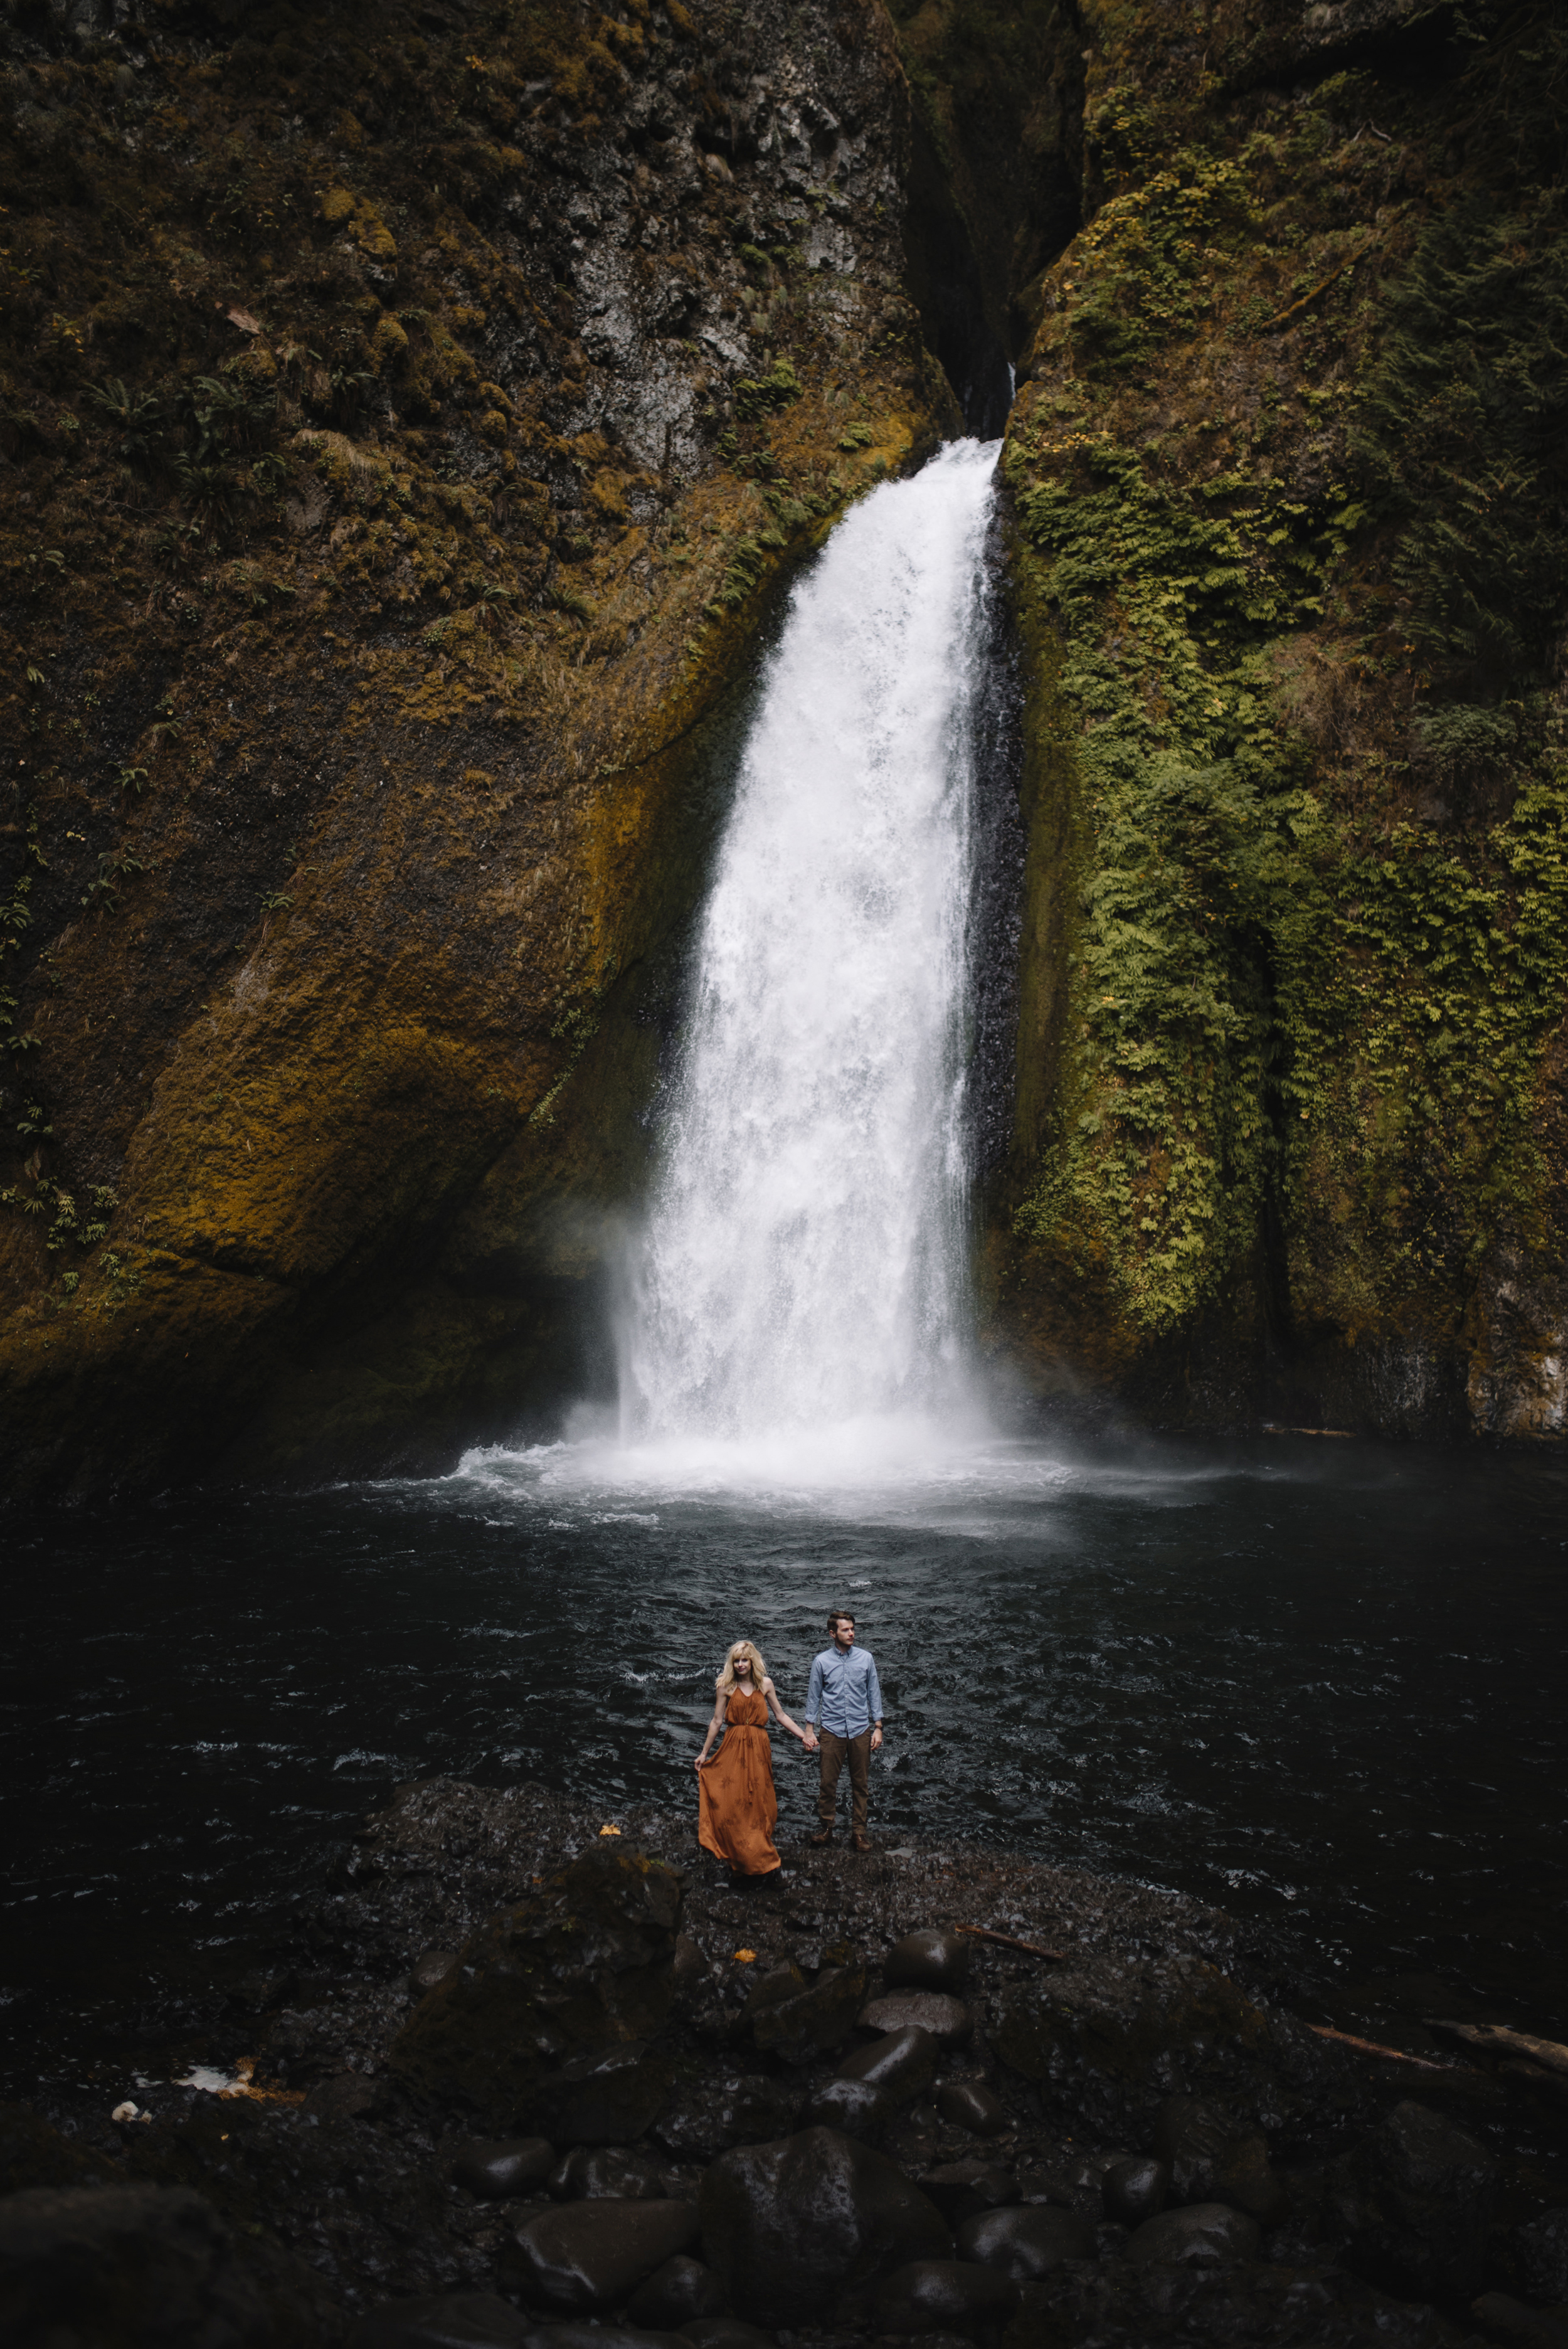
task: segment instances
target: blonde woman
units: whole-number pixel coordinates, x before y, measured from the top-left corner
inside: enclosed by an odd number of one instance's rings
[[[696,1766],[698,1773],[700,1844],[740,1875],[759,1877],[779,1869],[780,1861],[772,1838],[778,1809],[771,1766],[768,1713],[805,1744],[805,1734],[781,1709],[760,1652],[750,1640],[734,1643],[716,1682],[716,1705]],[[716,1754],[712,1749],[722,1730],[724,1739]]]

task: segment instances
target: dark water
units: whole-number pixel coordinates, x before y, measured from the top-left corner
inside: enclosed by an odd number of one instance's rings
[[[789,1706],[798,1711],[826,1605],[850,1604],[878,1659],[889,1713],[888,1747],[873,1787],[877,1832],[992,1840],[1130,1874],[1290,1925],[1339,1977],[1429,1971],[1540,2029],[1568,2025],[1561,1954],[1568,1914],[1564,1651],[1568,1644],[1568,1464],[1281,1442],[1076,1454],[1022,1444],[883,1466],[879,1483],[814,1496],[789,1482],[788,1463],[645,1462],[630,1478],[583,1450],[486,1458],[450,1481],[181,1501],[112,1518],[7,1521],[10,1614],[1,1791],[8,1865],[1,1972],[24,2064],[46,2013],[176,1971],[233,1967],[277,1899],[319,1876],[325,1852],[399,1781],[429,1775],[538,1778],[600,1803],[692,1804],[692,1764],[725,1643],[754,1635]],[[776,1748],[786,1831],[807,1823],[809,1769],[794,1746]]]

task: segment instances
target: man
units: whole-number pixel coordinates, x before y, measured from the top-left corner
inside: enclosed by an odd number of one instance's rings
[[[810,1838],[816,1846],[830,1843],[834,1829],[837,1789],[841,1769],[848,1763],[851,1791],[851,1847],[859,1853],[872,1849],[867,1831],[870,1755],[882,1744],[882,1704],[874,1660],[869,1651],[857,1649],[855,1619],[848,1611],[837,1608],[829,1614],[827,1625],[832,1644],[816,1656],[811,1664],[806,1708],[807,1723],[804,1742],[808,1751],[820,1751],[819,1832]]]

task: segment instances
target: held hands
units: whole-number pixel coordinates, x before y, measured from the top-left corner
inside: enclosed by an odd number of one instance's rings
[[[804,1748],[809,1753],[814,1753],[818,1750],[819,1741],[814,1730],[809,1726],[804,1732],[799,1733]]]

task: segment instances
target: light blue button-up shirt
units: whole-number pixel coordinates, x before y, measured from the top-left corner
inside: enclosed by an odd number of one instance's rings
[[[874,1660],[870,1651],[857,1646],[845,1653],[834,1644],[815,1656],[810,1670],[806,1708],[807,1721],[841,1737],[855,1737],[882,1718],[882,1703]]]

